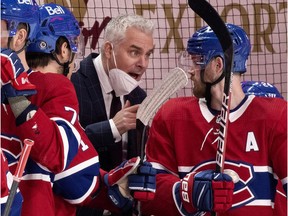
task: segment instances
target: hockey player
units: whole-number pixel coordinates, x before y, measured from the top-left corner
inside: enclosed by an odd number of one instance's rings
[[[150,129],[146,152],[147,159],[157,170],[157,189],[154,201],[142,202],[142,212],[146,215],[210,215],[211,210],[219,214],[216,215],[227,215],[239,216],[255,214],[264,216],[273,214],[273,205],[277,181],[276,175],[280,179],[287,195],[287,102],[278,98],[272,98],[256,97],[252,95],[246,96],[241,87],[241,74],[246,73],[246,64],[250,51],[250,42],[244,30],[238,26],[231,24],[226,24],[233,40],[234,48],[233,76],[231,100],[224,173],[215,173],[215,162],[219,124],[218,118],[220,114],[224,85],[223,75],[224,55],[218,39],[210,27],[201,28],[188,40],[187,51],[189,55],[188,64],[188,71],[193,82],[193,97],[178,98],[172,99],[163,105],[154,118]],[[227,173],[233,174],[234,185],[231,178]]]

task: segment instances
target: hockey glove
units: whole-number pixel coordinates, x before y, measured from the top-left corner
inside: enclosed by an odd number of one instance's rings
[[[155,195],[156,187],[156,169],[154,169],[150,163],[146,161],[138,167],[137,172],[136,174],[132,174],[128,176],[128,181],[129,189],[134,192],[133,197],[138,200],[142,201],[149,200],[153,200]]]
[[[35,85],[31,84],[28,79],[28,74],[24,71],[24,67],[21,63],[21,61],[15,52],[10,49],[1,49],[1,102],[7,101],[5,100],[10,97],[21,96],[26,96],[36,94]]]
[[[197,211],[207,211],[224,212],[229,209],[232,205],[232,200],[234,185],[232,179],[229,175],[222,173],[216,173],[212,170],[207,170],[196,173],[194,172],[187,174],[180,182],[177,182],[174,186],[174,191],[176,199],[176,203],[180,211],[185,214],[190,213]],[[180,208],[182,202],[184,210]]]
[[[125,212],[132,208],[133,204],[133,198],[130,193],[130,191],[128,187],[128,175],[137,171],[137,168],[140,162],[140,158],[138,156],[127,161],[122,162],[119,166],[112,170],[108,173],[104,175],[104,181],[108,188],[108,193],[109,197],[114,204],[124,212]]]

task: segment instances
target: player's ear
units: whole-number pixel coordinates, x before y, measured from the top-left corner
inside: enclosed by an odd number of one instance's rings
[[[28,32],[24,28],[20,28],[16,33],[11,42],[10,46],[16,51],[20,50],[24,47],[28,36]]]
[[[63,42],[63,44],[61,46],[61,52],[60,50],[61,59],[63,62],[67,62],[70,61],[71,55],[71,50],[70,50],[67,42]]]
[[[215,67],[215,71],[218,73],[222,73],[222,72],[224,68],[224,63],[223,59],[219,56],[215,58],[215,63],[214,61]]]

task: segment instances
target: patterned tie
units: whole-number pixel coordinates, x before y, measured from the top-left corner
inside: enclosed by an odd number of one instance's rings
[[[120,97],[116,97],[114,90],[110,93],[113,95],[110,111],[110,119],[114,117],[118,111],[120,111],[122,107],[120,99]]]

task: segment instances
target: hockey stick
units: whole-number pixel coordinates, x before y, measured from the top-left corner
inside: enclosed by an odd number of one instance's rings
[[[218,144],[216,158],[216,172],[223,172],[225,157],[227,134],[229,118],[230,104],[231,94],[230,96],[231,90],[232,76],[231,67],[233,60],[233,53],[234,53],[232,40],[229,32],[225,24],[221,18],[216,10],[205,0],[188,0],[190,8],[202,18],[212,29],[216,35],[219,40],[223,50],[224,54],[224,64],[225,62],[224,70],[225,76],[224,93],[223,95],[220,119],[220,128],[218,140]]]
[[[233,43],[229,32],[225,24],[221,18],[216,10],[205,0],[188,0],[188,3],[191,9],[201,17],[212,29],[216,35],[222,47],[224,54],[224,66],[225,80],[221,111],[220,120],[220,125],[217,145],[216,162],[216,172],[224,172],[225,155],[227,143],[227,138],[229,119],[230,108],[231,94],[232,78],[233,74],[231,70],[233,59],[234,50],[233,47]],[[216,215],[216,213],[212,211],[212,215]]]
[[[20,158],[16,169],[15,174],[13,177],[13,182],[10,191],[5,208],[3,216],[8,216],[10,212],[12,204],[14,200],[15,195],[17,191],[18,186],[21,180],[22,174],[23,176],[24,169],[26,165],[31,149],[34,143],[35,142],[29,139],[25,139],[24,142],[24,146],[22,150]]]
[[[138,150],[140,146],[140,157],[142,162],[144,158],[145,146],[145,135],[148,124],[150,120],[156,112],[161,105],[173,94],[179,89],[184,87],[188,82],[188,78],[185,72],[181,68],[177,67],[169,72],[167,76],[161,82],[143,101],[140,105],[137,112],[136,117],[137,142]]]

